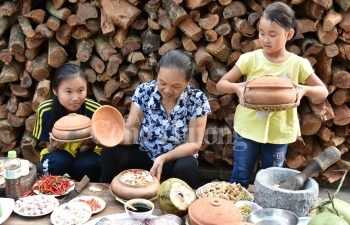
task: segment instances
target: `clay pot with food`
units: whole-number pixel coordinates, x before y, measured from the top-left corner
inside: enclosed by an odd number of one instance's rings
[[[273,105],[288,104],[295,103],[297,96],[297,92],[292,82],[282,78],[271,76],[266,76],[251,81],[247,83],[244,98],[245,102],[250,104],[263,105]]]
[[[137,169],[126,170],[121,172],[112,180],[110,188],[112,192],[112,194],[125,200],[128,200],[136,198],[151,199],[155,197],[158,189],[160,185],[159,180],[149,172],[145,170]]]
[[[56,138],[62,140],[74,140],[79,139],[86,138],[90,136],[90,132],[91,120],[90,118],[79,114],[73,113],[63,117],[56,121],[52,130],[52,135]]]
[[[239,208],[231,201],[216,197],[205,197],[195,200],[190,206],[188,211],[190,219],[190,225],[207,225],[211,224],[230,225],[234,225],[242,223],[242,219],[243,217]]]

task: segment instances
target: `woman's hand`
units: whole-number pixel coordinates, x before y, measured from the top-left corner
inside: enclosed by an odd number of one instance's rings
[[[162,172],[162,170],[164,163],[165,163],[163,158],[162,155],[160,156],[158,156],[154,161],[152,168],[150,169],[150,173],[154,175],[158,180],[160,180]]]

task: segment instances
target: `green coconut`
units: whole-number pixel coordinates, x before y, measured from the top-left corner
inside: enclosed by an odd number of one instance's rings
[[[327,199],[322,201],[320,205],[323,207],[317,207],[317,213],[321,213],[325,211],[333,212],[335,215],[335,212],[336,214],[335,209],[339,215],[342,216],[350,225],[350,203],[344,201],[336,198],[333,199],[333,204],[328,201]],[[333,206],[334,205],[335,210],[334,211]]]
[[[350,225],[341,217],[340,217],[333,213],[326,211],[323,212],[318,214],[314,217],[311,220],[308,224],[309,225],[331,225],[329,224],[336,225]]]
[[[188,214],[188,209],[191,203],[196,200],[196,196],[195,192],[187,183],[180,179],[176,178],[171,178],[162,182],[157,192],[157,201],[159,206],[163,213],[174,214],[180,217],[182,217]]]

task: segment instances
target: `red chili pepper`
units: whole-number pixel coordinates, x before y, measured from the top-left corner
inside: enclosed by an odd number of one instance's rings
[[[60,195],[65,194],[66,190],[70,188],[71,186],[70,182],[71,180],[66,178],[66,176],[43,175],[39,181],[38,181],[36,186],[33,187],[34,190],[40,190],[38,191],[45,194],[49,194]]]
[[[22,193],[21,197],[25,197],[30,196],[36,195],[35,194],[32,189],[30,189]]]

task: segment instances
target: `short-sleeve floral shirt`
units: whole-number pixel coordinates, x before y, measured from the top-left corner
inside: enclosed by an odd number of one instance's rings
[[[188,85],[178,100],[177,103],[171,112],[169,119],[161,103],[161,95],[158,89],[156,79],[149,82],[140,84],[138,88],[135,91],[131,98],[134,103],[139,109],[143,111],[144,115],[141,126],[139,139],[136,143],[140,145],[147,153],[151,160],[155,160],[156,157],[169,151],[170,151],[180,145],[186,143],[189,131],[189,121],[211,113],[211,110],[207,98],[203,92]]]

